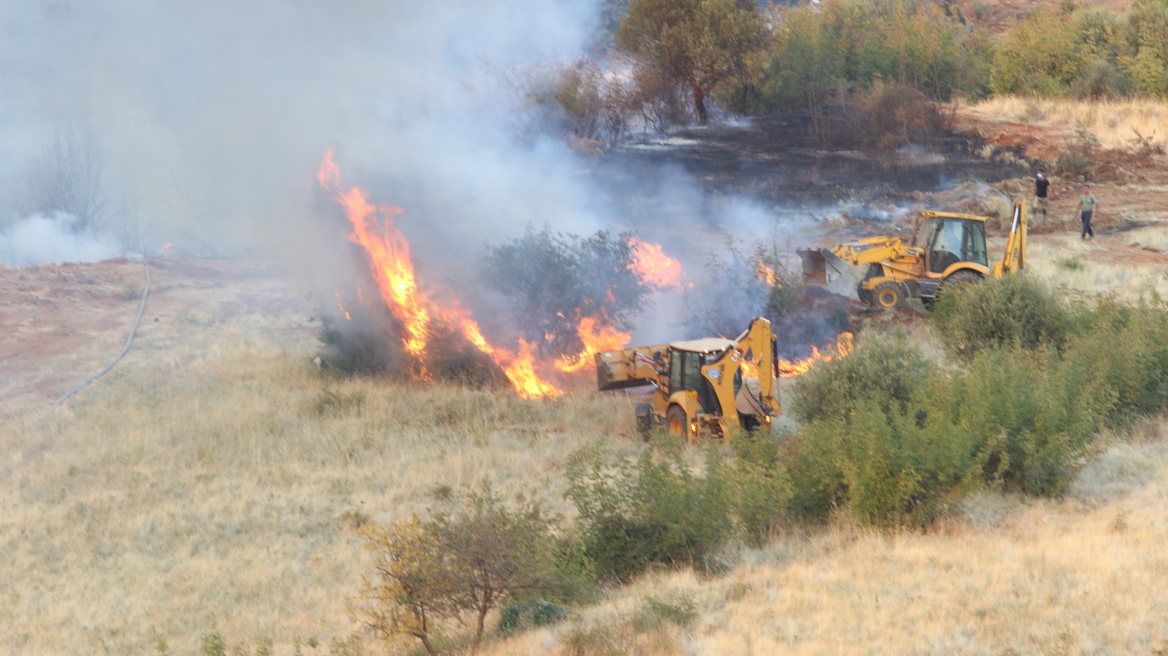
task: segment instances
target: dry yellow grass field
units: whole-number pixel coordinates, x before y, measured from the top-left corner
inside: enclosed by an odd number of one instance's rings
[[[333,380],[310,364],[313,342],[264,330],[281,318],[242,315],[232,320],[188,325],[191,342],[146,340],[111,376],[64,407],[40,429],[33,427],[34,413],[6,425],[0,484],[0,582],[0,652],[9,654],[148,653],[156,636],[165,637],[174,653],[194,653],[200,635],[215,623],[232,645],[273,639],[276,654],[290,653],[297,638],[325,643],[351,632],[345,597],[356,592],[365,557],[351,527],[365,520],[388,521],[428,505],[442,485],[455,487],[488,478],[503,492],[539,487],[552,505],[563,510],[561,464],[571,451],[597,438],[632,448],[632,414],[625,401],[587,394],[550,402],[523,402],[510,393],[404,385],[369,379]]]
[[[355,630],[345,605],[369,562],[352,527],[364,521],[388,521],[430,505],[443,489],[488,480],[506,493],[536,487],[555,510],[566,512],[562,466],[572,450],[597,440],[624,454],[640,449],[626,399],[583,393],[548,402],[518,400],[510,393],[332,377],[310,365],[316,342],[287,312],[249,313],[190,308],[177,320],[146,334],[120,367],[37,429],[31,410],[5,423],[0,474],[0,654],[140,654],[156,652],[155,637],[163,637],[172,654],[198,654],[200,636],[215,626],[232,650],[272,640],[274,655],[327,654],[333,639],[349,640]],[[735,567],[718,576],[658,571],[574,613],[564,624],[491,643],[489,654],[627,654],[910,653],[1026,654],[1151,653],[1168,646],[1168,509],[1163,422],[1148,422],[1133,436],[1116,437],[1102,458],[1088,466],[1066,501],[1036,502],[990,493],[978,496],[929,533],[874,534],[840,525],[791,534],[764,550],[732,549],[726,559]],[[1104,291],[1119,284],[1090,258],[1116,245],[1159,245],[1160,233],[1112,235],[1113,245],[1042,236],[1031,255],[1035,274],[1084,291]],[[1133,299],[1165,271],[1150,264],[1123,282]],[[1089,263],[1084,270],[1069,270],[1046,261],[1072,255]],[[663,605],[694,612],[686,622],[654,610]]]
[[[962,111],[987,119],[999,120],[1003,119],[1071,132],[1080,128],[1093,132],[1105,148],[1124,148],[1139,134],[1161,145],[1168,144],[1168,103],[1150,99],[1137,99],[1084,101],[1006,96],[997,97],[962,107]]]

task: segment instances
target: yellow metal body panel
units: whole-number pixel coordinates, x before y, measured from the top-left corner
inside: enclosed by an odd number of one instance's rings
[[[774,338],[769,320],[756,317],[745,331],[720,352],[714,351],[715,361],[701,365],[701,374],[722,409],[720,413],[701,405],[699,394],[693,390],[671,390],[669,378],[670,359],[678,349],[668,344],[640,347],[599,353],[595,356],[599,390],[604,391],[651,385],[655,388],[649,404],[651,415],[658,421],[664,420],[670,408],[676,406],[683,409],[690,428],[689,435],[713,434],[724,437],[740,426],[734,387],[734,380],[749,353],[759,374],[759,390],[758,401],[765,414],[759,419],[768,426],[772,417],[782,413],[778,397],[773,347]]]

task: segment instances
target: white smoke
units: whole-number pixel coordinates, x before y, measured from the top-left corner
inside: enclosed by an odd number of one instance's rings
[[[59,264],[67,262],[94,262],[119,257],[123,251],[117,240],[88,229],[78,229],[77,217],[58,211],[49,216],[34,214],[9,224],[0,224],[0,264],[17,267],[45,264]]]

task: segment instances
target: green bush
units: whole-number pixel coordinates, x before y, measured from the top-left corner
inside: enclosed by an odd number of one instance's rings
[[[705,475],[701,475],[677,453],[655,457],[652,449],[646,449],[635,462],[623,458],[609,463],[601,452],[590,448],[574,455],[567,471],[569,486],[567,495],[578,509],[586,553],[601,579],[626,581],[641,573],[652,563],[710,568],[715,554],[732,534],[733,494],[724,472],[721,454],[715,446],[706,450]]]
[[[918,408],[905,412],[889,412],[881,408],[874,396],[860,402],[847,418],[831,417],[810,423],[786,446],[785,457],[795,489],[791,505],[792,513],[806,520],[824,520],[834,508],[845,508],[858,523],[886,527],[900,525],[920,526],[928,524],[954,499],[965,493],[975,482],[975,461],[967,440],[946,430],[940,416]]]
[[[1107,408],[1107,419],[1113,425],[1121,424],[1136,416],[1168,411],[1168,308],[1158,300],[1135,307],[1126,306],[1106,299],[1081,317],[1080,335],[1070,344],[1064,359],[1062,375],[1078,379],[1099,380],[1113,396],[1113,403]]]
[[[1032,349],[1045,344],[1061,349],[1068,338],[1073,318],[1070,311],[1048,286],[1030,276],[1009,275],[997,280],[988,279],[977,285],[954,287],[942,291],[933,311],[934,322],[941,332],[945,346],[963,358],[970,358],[979,351],[989,348],[999,348],[1016,344],[1024,348]]]
[[[763,546],[782,523],[787,519],[793,490],[786,463],[782,460],[779,445],[768,435],[758,432],[751,437],[744,436],[731,442],[736,456],[730,473],[736,502],[737,527],[753,546]]]
[[[1091,376],[1069,375],[1068,366],[1053,350],[1039,349],[1035,351],[1012,347],[981,352],[974,358],[965,374],[955,377],[928,420],[938,434],[968,445],[979,464],[983,479],[1032,494],[1052,496],[1061,494],[1070,482],[1088,451],[1113,401],[1113,393],[1106,382]]]
[[[563,606],[541,599],[511,602],[501,612],[498,627],[500,633],[507,635],[529,628],[544,626],[558,622],[567,617],[567,611]]]
[[[807,422],[828,418],[846,418],[860,405],[873,399],[883,412],[890,414],[906,412],[919,386],[929,375],[932,365],[917,349],[906,344],[902,339],[881,335],[864,335],[847,357],[817,364],[799,379],[793,392],[793,412],[798,421]]]

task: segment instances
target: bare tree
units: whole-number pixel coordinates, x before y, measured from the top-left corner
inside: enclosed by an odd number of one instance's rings
[[[60,132],[36,155],[30,158],[26,166],[24,184],[21,194],[21,208],[26,213],[50,214],[56,212],[65,212],[77,218],[74,229],[80,230],[100,224],[108,203],[108,194],[105,181],[104,156],[99,140],[88,130],[76,129]]]

